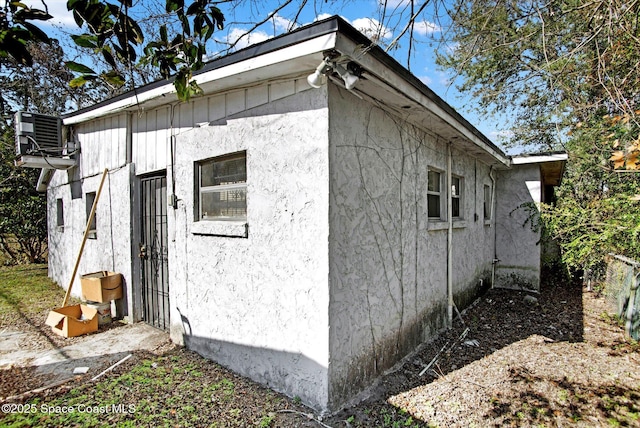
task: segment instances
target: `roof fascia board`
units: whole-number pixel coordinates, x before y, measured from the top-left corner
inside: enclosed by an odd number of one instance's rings
[[[351,35],[341,31],[336,42],[336,49],[343,54],[349,56],[366,70],[408,98],[419,104],[424,106],[446,123],[458,130],[464,137],[471,141],[506,167],[510,167],[510,159],[465,119],[431,90],[413,76],[387,54],[383,52],[376,46],[363,54],[363,45],[362,40],[353,40]]]
[[[335,48],[336,32],[330,32],[307,40],[278,49],[267,51],[263,54],[248,57],[239,61],[226,61],[226,64],[218,64],[214,61],[215,67],[208,67],[202,72],[194,76],[194,80],[199,84],[235,76],[244,72],[270,66],[289,60]],[[140,106],[146,102],[161,97],[167,98],[165,104],[177,101],[173,84],[167,80],[161,85],[151,85],[146,91],[144,87],[136,93],[128,93],[126,97],[116,98],[103,104],[65,116],[63,120],[64,125],[71,125],[123,111],[133,107]]]
[[[512,157],[512,165],[528,164],[541,163],[563,161],[568,161],[568,153],[555,153],[557,154],[534,155],[530,155],[516,156]]]

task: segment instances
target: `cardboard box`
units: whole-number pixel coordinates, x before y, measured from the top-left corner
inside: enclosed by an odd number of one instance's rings
[[[74,337],[94,332],[98,330],[98,323],[97,310],[84,305],[74,305],[51,310],[45,323],[52,327],[53,332],[64,337]]]
[[[94,302],[105,303],[122,298],[122,275],[118,273],[103,271],[82,275],[81,278],[82,296],[84,300]]]

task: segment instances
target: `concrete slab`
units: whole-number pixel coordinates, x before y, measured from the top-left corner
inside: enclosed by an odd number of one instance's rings
[[[14,331],[6,331],[0,332],[0,368],[7,366],[36,366],[36,375],[50,375],[53,382],[74,376],[74,369],[81,367],[88,367],[88,375],[92,377],[135,351],[144,351],[155,352],[159,350],[167,350],[172,347],[168,333],[161,331],[143,323],[125,325],[87,336],[86,339],[68,346],[46,350],[29,348],[28,343],[30,337],[29,333]]]

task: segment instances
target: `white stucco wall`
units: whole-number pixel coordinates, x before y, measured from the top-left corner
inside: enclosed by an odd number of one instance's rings
[[[131,240],[130,165],[112,169],[107,175],[98,203],[96,213],[96,237],[86,241],[72,289],[72,296],[81,297],[81,289],[80,276],[87,273],[106,270],[121,273],[124,278],[125,295],[118,316],[129,316],[128,298],[131,294],[132,279],[131,260]],[[87,219],[87,207],[86,194],[98,191],[102,174],[82,178],[70,175],[65,171],[57,171],[49,185],[47,195],[49,239],[49,276],[66,290],[68,286],[83,238]],[[63,199],[64,227],[57,227],[57,199]]]
[[[334,86],[330,85],[330,242],[330,404],[334,409],[368,385],[379,375],[447,324],[447,222],[429,222],[427,215],[427,171],[430,166],[445,171],[447,165],[446,144],[430,134]],[[488,167],[465,154],[453,149],[452,173],[464,178],[462,219],[456,221],[453,236],[453,295],[461,308],[477,295],[479,279],[489,278],[493,254],[493,229],[483,220],[483,185],[491,183]]]
[[[539,218],[536,204],[541,201],[541,177],[539,164],[525,164],[521,165],[513,165],[511,170],[500,172],[497,190],[497,257],[499,261],[496,265],[496,286],[506,288],[519,288],[538,290],[540,286],[540,269],[541,257],[540,232],[536,228]]]
[[[177,210],[169,210],[169,252],[170,262],[171,336],[173,340],[275,389],[300,398],[311,406],[324,409],[327,403],[328,333],[328,128],[326,91],[310,90],[297,84],[289,95],[239,112],[197,128],[179,130],[176,136],[175,177],[176,194],[179,199]],[[247,208],[248,237],[224,236],[226,225],[204,224],[194,219],[194,162],[243,150],[247,152]]]
[[[74,178],[58,171],[48,189],[51,244],[50,273],[61,284],[67,283],[85,226],[85,193],[96,191],[100,180],[98,166],[104,162],[112,168],[98,208],[98,239],[88,242],[79,273],[113,269],[124,274],[128,292],[128,314],[135,319],[140,314],[138,278],[133,247],[137,242],[137,181],[131,178],[167,169],[167,191],[178,196],[177,208],[168,210],[171,339],[256,380],[295,397],[318,409],[336,408],[425,340],[447,325],[447,223],[427,221],[427,168],[447,169],[447,143],[430,134],[427,124],[418,128],[331,84],[311,91],[303,77],[200,98],[190,103],[144,112],[80,126],[85,131],[77,133],[80,143],[91,138]],[[490,277],[495,232],[492,221],[483,221],[484,184],[491,184],[487,165],[452,147],[452,173],[463,178],[462,217],[453,223],[453,293],[460,310],[473,300],[479,291],[479,280]],[[242,226],[197,221],[194,215],[195,171],[197,161],[247,150],[247,237]],[[65,231],[55,229],[55,198],[63,198],[65,207]],[[130,148],[121,123],[131,124]],[[170,136],[175,135],[174,166],[171,165]],[[117,155],[102,147],[113,144]]]

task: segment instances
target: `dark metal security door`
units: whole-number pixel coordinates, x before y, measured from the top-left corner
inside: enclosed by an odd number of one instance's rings
[[[146,178],[141,180],[142,188],[141,194],[142,210],[142,235],[140,245],[140,251],[142,274],[142,288],[143,318],[147,323],[164,330],[168,330],[170,325],[170,318],[167,245],[167,207],[166,176]]]

